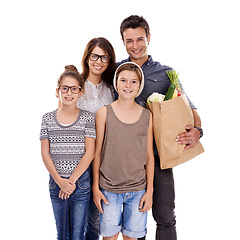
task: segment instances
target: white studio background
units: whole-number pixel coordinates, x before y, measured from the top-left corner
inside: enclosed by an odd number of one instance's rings
[[[63,71],[65,65],[75,64],[81,72],[80,64],[82,55],[87,42],[94,37],[104,36],[114,45],[118,62],[127,56],[119,32],[120,22],[129,15],[136,14],[144,16],[149,23],[152,36],[148,51],[155,59],[180,71],[180,78],[188,95],[197,107],[203,123],[204,135],[202,142],[206,152],[191,161],[175,168],[177,232],[179,240],[240,239],[238,219],[240,211],[238,160],[239,126],[239,58],[240,54],[239,41],[239,5],[237,1],[206,0],[200,1],[181,0],[157,1],[79,1],[69,0],[25,1],[5,1],[0,3],[1,39],[0,37],[1,79],[2,88],[1,97],[1,199],[0,211],[2,222],[0,235],[8,239],[56,239],[56,230],[48,190],[48,174],[41,160],[39,134],[42,114],[56,108],[55,88],[58,77]],[[148,240],[154,239],[155,223],[149,213],[148,232]]]

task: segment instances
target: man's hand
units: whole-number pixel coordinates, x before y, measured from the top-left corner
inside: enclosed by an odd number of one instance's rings
[[[200,134],[199,130],[190,125],[187,125],[185,129],[189,132],[183,133],[177,136],[176,140],[179,144],[186,145],[184,149],[185,150],[189,149],[190,148],[195,146],[199,140],[200,136]]]

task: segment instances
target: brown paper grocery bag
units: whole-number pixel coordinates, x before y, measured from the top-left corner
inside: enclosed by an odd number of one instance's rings
[[[180,133],[186,132],[185,127],[186,125],[190,125],[194,126],[193,114],[187,99],[184,95],[179,97],[169,100],[162,102],[161,104],[157,102],[152,103],[148,103],[148,106],[151,111],[153,115],[153,126],[154,136],[160,159],[161,169],[165,169],[174,167],[192,159],[198,155],[204,152],[203,147],[199,141],[194,147],[184,151],[185,145],[181,145],[176,142],[176,138]]]

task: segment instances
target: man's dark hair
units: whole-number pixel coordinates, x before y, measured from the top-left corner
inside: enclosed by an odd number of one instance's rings
[[[150,32],[149,26],[147,22],[143,17],[136,15],[132,15],[123,20],[120,27],[120,32],[123,39],[123,34],[124,30],[128,29],[129,28],[135,29],[136,28],[141,27],[145,29],[146,34],[147,38]]]

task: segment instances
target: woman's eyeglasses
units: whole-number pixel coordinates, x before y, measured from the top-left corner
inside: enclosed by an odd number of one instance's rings
[[[58,89],[61,93],[67,93],[69,90],[70,89],[73,94],[77,94],[81,91],[81,87],[79,86],[74,86],[60,85]]]
[[[109,61],[110,57],[105,55],[100,55],[93,53],[89,53],[89,57],[91,61],[96,61],[100,58],[103,63],[107,63]]]

